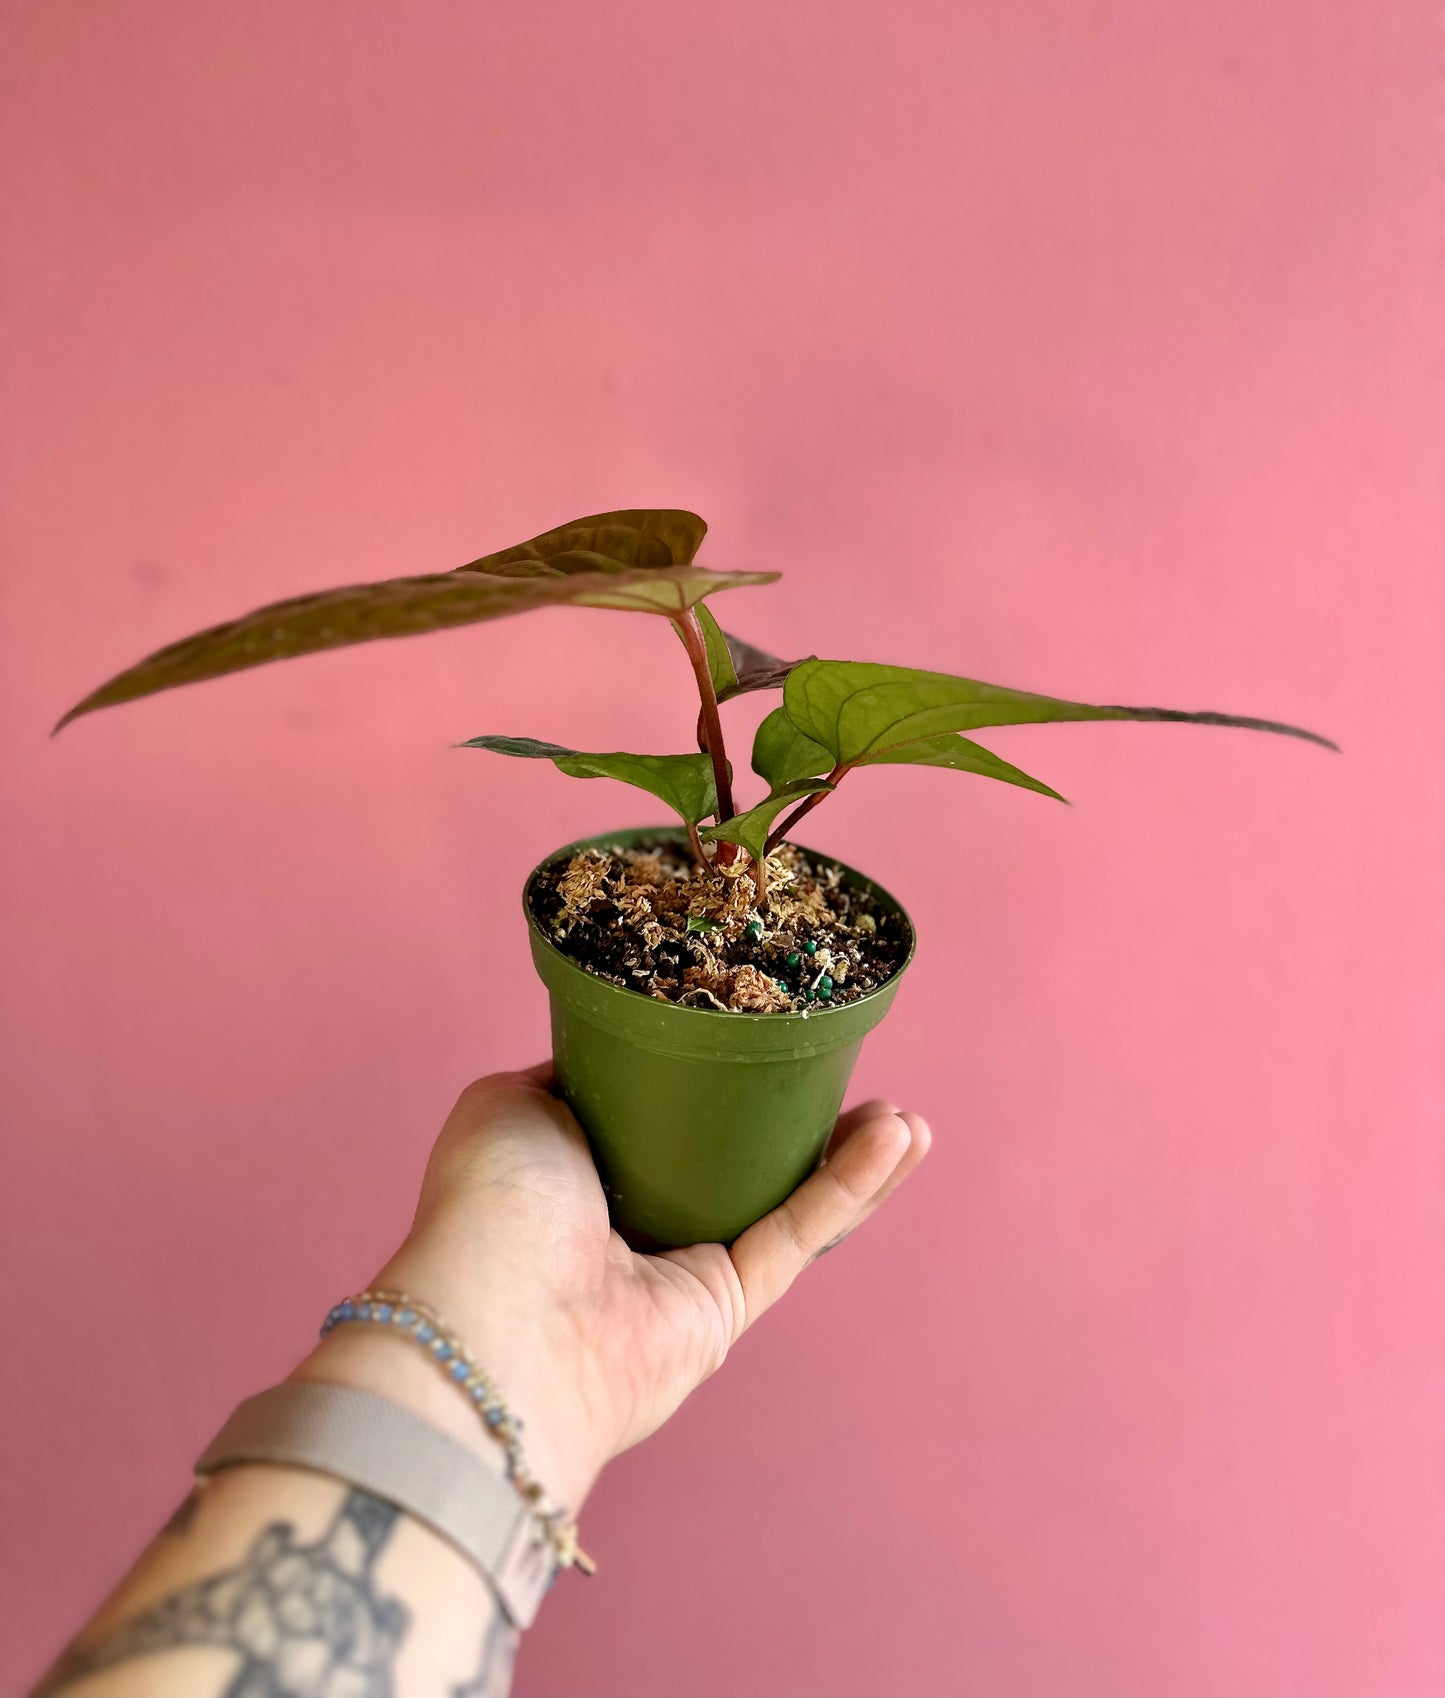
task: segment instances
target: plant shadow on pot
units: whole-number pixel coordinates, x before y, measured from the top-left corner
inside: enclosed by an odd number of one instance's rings
[[[798,847],[811,861],[840,869],[847,886],[864,889],[906,929],[908,954],[885,984],[850,1003],[795,1013],[743,1013],[683,1006],[610,983],[563,954],[542,931],[533,912],[533,890],[543,869],[590,847],[605,850],[687,842],[676,828],[654,827],[599,834],[552,853],[530,876],[522,894],[534,964],[550,997],[555,1085],[587,1133],[605,1190],[613,1225],[634,1249],[654,1249],[703,1242],[729,1242],[783,1200],[819,1164],[864,1038],[886,1015],[915,948],[913,925],[900,904],[876,883],[832,857]]]

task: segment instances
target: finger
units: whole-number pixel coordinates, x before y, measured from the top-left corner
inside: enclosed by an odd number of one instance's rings
[[[885,1099],[871,1099],[850,1109],[840,1116],[831,1134],[824,1152],[824,1160],[828,1160],[853,1131],[870,1120],[898,1112],[898,1105]]]
[[[448,1125],[465,1130],[495,1118],[499,1105],[523,1095],[529,1095],[539,1088],[546,1090],[551,1081],[552,1063],[548,1061],[523,1070],[493,1073],[475,1079],[462,1090],[449,1116]]]
[[[515,1202],[522,1195],[574,1198],[579,1186],[595,1193],[605,1232],[606,1210],[585,1135],[566,1102],[544,1089],[545,1068],[533,1068],[481,1077],[465,1088],[443,1128],[428,1160],[418,1215],[477,1197],[480,1188],[506,1186]]]
[[[875,1118],[854,1129],[829,1160],[811,1175],[790,1197],[737,1238],[730,1251],[743,1293],[746,1326],[778,1299],[807,1264],[835,1236],[846,1229],[888,1178],[910,1144],[909,1129],[895,1114]]]
[[[842,1242],[878,1209],[919,1165],[931,1149],[932,1133],[926,1119],[912,1112],[902,1112],[899,1117],[908,1128],[910,1136],[909,1145],[893,1171],[874,1195],[864,1205],[853,1221],[829,1242],[819,1254],[837,1247]]]
[[[476,1079],[463,1090],[443,1126],[434,1151],[431,1166],[457,1152],[472,1152],[483,1142],[490,1144],[522,1122],[533,1131],[556,1120],[571,1123],[573,1118],[564,1102],[547,1090],[551,1069],[550,1062],[519,1071],[492,1074]]]
[[[931,1150],[932,1134],[928,1121],[916,1113],[905,1111],[898,1116],[909,1130],[909,1144],[902,1157],[884,1183],[863,1208],[861,1218],[865,1219],[878,1209],[921,1163]]]

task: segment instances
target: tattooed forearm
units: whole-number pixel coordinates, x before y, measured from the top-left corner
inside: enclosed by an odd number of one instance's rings
[[[401,1515],[395,1507],[359,1490],[351,1490],[327,1530],[313,1544],[298,1544],[291,1523],[275,1521],[259,1535],[241,1565],[184,1588],[134,1616],[109,1633],[66,1654],[37,1689],[43,1694],[57,1692],[83,1675],[137,1657],[185,1646],[204,1646],[235,1652],[238,1666],[225,1689],[226,1698],[391,1698],[395,1658],[410,1623],[410,1612],[398,1599],[379,1596],[371,1574]]]
[[[507,1698],[518,1639],[517,1631],[498,1608],[489,1622],[483,1642],[478,1670],[467,1682],[452,1687],[448,1698]]]
[[[199,1482],[180,1503],[161,1529],[162,1535],[179,1535],[188,1531],[193,1524],[200,1502],[202,1486]]]

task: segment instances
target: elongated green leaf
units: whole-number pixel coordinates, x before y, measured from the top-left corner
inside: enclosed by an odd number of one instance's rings
[[[714,572],[673,557],[698,546],[703,521],[684,513],[639,511],[595,516],[454,571],[338,588],[276,602],[163,648],[95,690],[61,718],[56,730],[83,714],[173,688],[308,653],[488,621],[546,606],[575,605],[676,616],[715,591],[771,581],[779,574]]]
[[[835,788],[825,780],[816,778],[801,778],[778,788],[756,807],[699,832],[704,841],[724,841],[742,846],[758,861],[762,858],[769,833],[778,815],[794,803],[810,795]]]
[[[767,781],[773,791],[798,778],[815,776],[828,772],[835,764],[828,750],[798,730],[782,707],[772,711],[760,724],[755,735],[751,764],[754,771]]]
[[[947,768],[976,774],[1019,786],[1064,802],[1065,798],[1046,784],[1007,762],[986,748],[957,734],[947,733],[861,757],[855,765],[912,764]]]
[[[993,725],[1090,720],[1172,721],[1240,727],[1298,737],[1332,749],[1337,746],[1319,735],[1288,724],[1219,713],[1119,706],[1094,706],[996,686],[956,676],[869,663],[808,660],[791,671],[784,689],[784,705],[789,719],[802,734],[825,747],[837,763],[851,767],[865,757],[945,733]]]
[[[860,757],[855,765],[914,764],[944,767],[986,776],[1063,800],[1058,792],[978,744],[951,732]],[[797,779],[831,770],[835,762],[829,750],[802,734],[790,720],[784,708],[775,709],[760,725],[754,741],[752,767],[775,790]]]
[[[482,736],[467,741],[462,747],[482,749],[515,757],[552,760],[559,770],[575,778],[610,778],[638,787],[656,796],[677,812],[686,823],[694,825],[718,810],[711,760],[705,754],[641,755],[626,752],[590,753],[533,739],[502,736]]]

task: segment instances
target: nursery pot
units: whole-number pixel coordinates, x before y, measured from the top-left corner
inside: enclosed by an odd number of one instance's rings
[[[864,1038],[886,1015],[913,949],[913,925],[888,892],[835,860],[804,849],[809,858],[840,868],[848,884],[869,890],[883,909],[901,917],[909,938],[908,956],[886,983],[854,1002],[796,1013],[754,1014],[681,1006],[612,984],[586,970],[555,947],[533,917],[530,897],[540,866],[523,891],[533,959],[550,997],[555,1083],[588,1134],[615,1226],[636,1248],[675,1246],[701,1242],[729,1242],[783,1199],[817,1166],[834,1123]],[[600,835],[570,845],[547,858],[544,867],[587,848],[613,849],[684,838],[674,829],[646,828]]]

